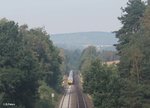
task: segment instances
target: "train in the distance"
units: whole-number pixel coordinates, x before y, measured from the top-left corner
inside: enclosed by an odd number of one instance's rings
[[[68,84],[71,85],[72,85],[74,81],[73,75],[73,71],[72,69],[69,73],[68,80]]]

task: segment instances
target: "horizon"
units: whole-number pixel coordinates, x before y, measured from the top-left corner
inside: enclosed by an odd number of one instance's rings
[[[71,34],[84,33],[109,33],[116,34],[112,31],[113,32],[101,31],[82,31],[80,32],[68,32],[62,33],[50,34],[50,36],[53,35],[59,35],[62,34],[60,35],[67,34]]]

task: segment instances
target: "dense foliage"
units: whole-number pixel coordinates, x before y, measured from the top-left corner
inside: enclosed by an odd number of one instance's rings
[[[4,19],[0,20],[0,107],[6,107],[5,104],[10,103],[14,103],[16,108],[34,108],[36,101],[41,99],[39,95],[43,95],[37,90],[44,86],[38,82],[40,81],[44,81],[47,86],[52,88],[56,90],[58,90],[59,86],[58,87],[59,83],[60,77],[59,79],[60,72],[59,67],[61,63],[61,59],[58,54],[59,54],[58,49],[54,47],[50,39],[49,40],[50,37],[46,32],[45,30],[41,28],[30,29],[29,30],[27,25],[18,26],[18,24],[13,21],[8,21],[7,19]]]
[[[96,58],[100,58],[103,63],[106,62],[116,60],[120,59],[119,58],[116,54],[116,51],[110,51],[102,50],[102,52],[100,48],[100,50],[98,49],[94,46],[90,46],[86,48],[82,51],[79,62],[80,66],[79,64],[79,69],[83,75],[85,72],[83,72],[87,70],[85,69],[89,69],[86,67],[89,67],[92,61],[98,59]]]
[[[150,53],[149,50],[150,46],[149,45],[150,41],[149,38],[150,34],[148,28],[149,30],[149,26],[150,17],[148,17],[150,13],[148,13],[149,9],[149,5],[145,5],[141,0],[129,0],[127,7],[122,11],[126,14],[119,18],[123,25],[123,26],[120,30],[116,32],[116,34],[119,39],[119,43],[117,46],[118,51],[120,56],[119,73],[121,78],[126,82],[125,87],[126,88],[122,90],[122,96],[125,97],[124,100],[123,106],[126,108],[130,107],[133,108],[146,108],[150,107],[150,80],[150,70],[149,65],[150,67],[149,58]]]
[[[83,51],[80,58],[80,69],[83,80],[83,88],[84,92],[90,94],[93,98],[93,102],[95,107],[97,108],[101,107],[102,108],[115,108],[119,107],[120,103],[119,99],[118,99],[120,94],[119,91],[121,87],[121,84],[118,73],[117,68],[115,65],[109,66],[103,64],[107,61],[113,60],[115,60],[110,58],[113,57],[112,51],[100,51],[93,46],[90,46],[83,50]],[[116,56],[115,58],[117,58]]]
[[[119,40],[118,44],[116,44],[116,47],[118,51],[118,55],[120,56],[120,63],[116,66],[107,66],[100,62],[102,61],[96,60],[92,61],[89,65],[85,67],[83,79],[84,81],[83,87],[85,92],[90,94],[93,98],[94,106],[97,108],[149,108],[150,106],[150,51],[150,9],[149,2],[148,0],[148,4],[146,4],[140,0],[129,0],[126,7],[122,9],[123,13],[121,17],[119,17],[120,22],[121,20],[122,25],[121,29],[116,32],[116,36]]]
[[[117,74],[117,70],[115,66],[112,66],[108,67],[107,65],[103,65],[101,61],[98,59],[94,61],[93,61],[88,69],[88,70],[84,76],[84,83],[83,87],[85,92],[88,93],[93,96],[93,100],[95,108],[119,108],[120,106],[121,101],[118,100],[120,95],[120,91],[121,85],[120,79],[118,78],[119,76]]]

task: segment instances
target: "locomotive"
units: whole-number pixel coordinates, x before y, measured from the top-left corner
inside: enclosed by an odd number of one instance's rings
[[[69,73],[68,80],[68,84],[71,85],[73,84],[73,71],[72,69]]]

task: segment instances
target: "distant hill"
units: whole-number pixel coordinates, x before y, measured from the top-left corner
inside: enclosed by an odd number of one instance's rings
[[[59,47],[69,49],[74,49],[79,48],[77,49],[82,49],[90,45],[96,46],[97,47],[101,49],[110,50],[115,50],[114,46],[112,45],[116,43],[117,43],[117,38],[115,38],[115,34],[114,33],[104,32],[80,32],[76,33],[72,33],[56,34],[52,34],[51,37],[50,37],[54,44]]]

